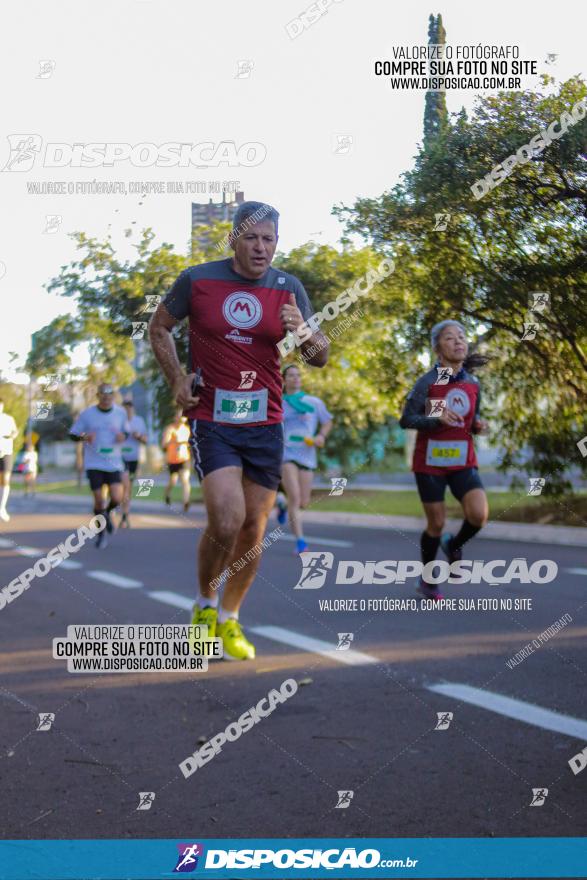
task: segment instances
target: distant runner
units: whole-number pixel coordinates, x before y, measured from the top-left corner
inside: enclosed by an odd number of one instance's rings
[[[166,455],[169,478],[165,493],[165,504],[171,506],[171,493],[180,477],[182,488],[183,512],[188,512],[190,504],[190,494],[191,490],[190,477],[190,443],[191,431],[187,419],[182,414],[182,410],[178,409],[173,422],[164,429],[162,440],[162,447]]]
[[[332,416],[320,398],[304,393],[301,389],[302,381],[300,369],[292,363],[283,370],[284,392],[283,399],[285,447],[282,474],[282,482],[287,498],[287,507],[278,501],[279,512],[278,521],[284,525],[288,512],[292,529],[296,537],[296,552],[301,553],[307,549],[307,544],[303,536],[301,510],[310,504],[313,478],[317,465],[317,456],[316,449],[324,447],[326,439],[332,428]]]
[[[140,446],[147,443],[147,431],[144,419],[135,413],[134,405],[132,399],[127,398],[122,402],[127,418],[126,432],[128,436],[123,443],[121,452],[124,465],[124,469],[122,473],[123,489],[122,516],[120,522],[120,527],[130,528],[129,514],[133,480],[136,476],[139,462]]]
[[[8,414],[4,412],[4,401],[0,398],[0,520],[6,522],[10,521],[10,516],[7,511],[7,506],[10,490],[10,485],[13,463],[13,448],[14,440],[18,435],[18,430],[14,418]]]
[[[104,549],[108,541],[106,533],[111,534],[114,529],[110,514],[122,502],[123,498],[121,443],[128,438],[126,413],[122,407],[114,404],[114,389],[109,383],[102,383],[98,389],[98,405],[90,407],[81,412],[71,427],[70,436],[74,441],[84,443],[84,465],[94,499],[94,515],[103,514],[106,519],[106,529],[101,531],[96,538],[96,547]],[[110,500],[106,509],[102,486],[107,486],[110,496]]]
[[[412,428],[418,431],[412,467],[428,524],[421,536],[421,557],[424,565],[435,560],[439,544],[450,563],[462,559],[462,547],[486,524],[488,517],[487,498],[479,475],[472,435],[487,433],[489,424],[480,417],[480,389],[478,380],[469,370],[484,364],[487,359],[479,355],[468,356],[468,345],[464,327],[458,321],[446,320],[435,325],[431,332],[431,346],[437,357],[436,365],[419,379],[408,396],[400,421],[401,428]],[[458,534],[442,534],[446,513],[444,498],[447,485],[463,507],[464,520]],[[437,586],[422,580],[418,589],[426,598],[443,598]]]
[[[258,568],[260,553],[226,579],[221,605],[213,585],[220,582],[223,571],[261,543],[281,476],[283,449],[280,360],[277,342],[314,314],[308,297],[299,279],[271,265],[278,241],[278,211],[260,202],[243,202],[235,212],[231,244],[235,257],[194,266],[181,273],[152,319],[150,330],[153,351],[172,388],[175,399],[191,420],[195,466],[201,480],[209,522],[198,547],[199,594],[191,623],[209,626],[209,635],[222,638],[225,658],[244,660],[254,658],[256,650],[244,634],[239,622],[239,609]],[[190,365],[187,377],[179,364],[172,331],[176,324],[189,316]],[[301,347],[302,354],[315,345],[306,362],[322,367],[327,362],[328,344],[323,334],[317,330]],[[197,364],[201,371],[200,387],[192,389]]]
[[[35,495],[37,475],[38,475],[38,454],[31,442],[27,442],[21,459],[22,471],[24,478],[24,487],[25,497],[30,494]]]

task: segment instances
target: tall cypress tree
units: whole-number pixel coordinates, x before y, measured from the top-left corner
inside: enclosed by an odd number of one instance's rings
[[[427,149],[431,144],[448,126],[448,114],[446,106],[446,97],[444,92],[434,91],[427,91],[425,98],[424,127],[424,148]],[[428,45],[446,45],[446,32],[443,26],[441,13],[435,17],[432,13],[429,17],[428,40]],[[440,55],[444,56],[442,49]]]

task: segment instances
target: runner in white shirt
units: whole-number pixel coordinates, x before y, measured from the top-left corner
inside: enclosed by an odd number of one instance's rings
[[[97,535],[96,546],[104,548],[107,542],[106,533],[112,534],[113,526],[110,514],[123,500],[123,489],[122,478],[123,464],[120,445],[128,438],[126,411],[114,403],[114,389],[109,383],[102,383],[98,389],[98,405],[87,408],[77,418],[70,430],[70,437],[77,442],[84,442],[84,464],[94,499],[94,513],[105,515],[107,527]],[[108,505],[105,509],[102,488],[106,484],[111,497]]]
[[[139,462],[140,446],[147,443],[147,431],[144,419],[135,413],[134,405],[130,397],[122,401],[127,417],[127,426],[126,430],[129,435],[122,445],[122,456],[124,467],[122,474],[123,484],[123,492],[122,515],[120,523],[120,527],[130,528],[129,512],[132,487],[133,480],[137,472]]]
[[[22,457],[22,472],[24,476],[25,491],[25,495],[35,494],[37,474],[38,474],[38,455],[32,443],[27,442],[24,453]]]
[[[0,398],[0,519],[5,522],[9,521],[10,517],[7,511],[7,503],[10,491],[10,481],[12,472],[13,460],[13,443],[18,434],[18,430],[13,417],[4,412],[4,401]]]

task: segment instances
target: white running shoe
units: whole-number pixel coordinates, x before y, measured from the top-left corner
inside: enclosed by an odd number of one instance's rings
[[[5,522],[9,522],[11,518],[10,516],[4,508],[0,509],[0,519]]]

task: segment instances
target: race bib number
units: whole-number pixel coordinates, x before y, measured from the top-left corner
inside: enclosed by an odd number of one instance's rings
[[[216,388],[214,402],[214,421],[236,424],[256,423],[266,421],[267,417],[268,395],[267,389],[246,392],[228,391]]]
[[[125,453],[132,453],[133,451],[133,447],[131,446],[123,446],[122,448],[122,452]]]
[[[114,448],[112,446],[108,447],[107,447],[102,446],[98,448],[98,452],[103,455],[110,455],[114,452]]]
[[[438,467],[465,467],[467,462],[468,448],[468,441],[444,441],[428,440],[426,452],[426,465]]]

